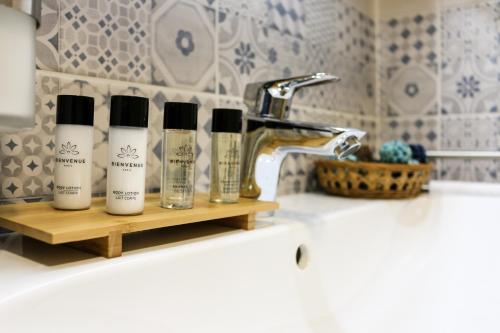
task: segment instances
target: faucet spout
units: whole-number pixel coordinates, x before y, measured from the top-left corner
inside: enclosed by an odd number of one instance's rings
[[[249,118],[247,132],[245,136],[245,141],[242,170],[240,195],[244,197],[255,198],[271,201],[276,199],[280,170],[284,159],[290,153],[300,153],[335,157],[341,159],[358,150],[361,145],[360,141],[366,133],[356,129],[332,127],[319,124],[305,123],[256,118]]]

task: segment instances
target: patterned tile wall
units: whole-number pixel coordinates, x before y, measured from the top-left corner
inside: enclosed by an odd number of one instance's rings
[[[50,198],[53,188],[55,111],[56,96],[61,93],[89,95],[95,98],[95,105],[93,189],[96,195],[102,195],[105,190],[109,97],[115,93],[149,97],[150,103],[149,153],[147,168],[147,187],[149,191],[158,191],[160,184],[162,121],[163,103],[168,100],[191,101],[200,105],[197,157],[197,189],[206,190],[208,185],[210,149],[210,110],[218,105],[245,108],[241,100],[246,83],[324,71],[342,76],[342,83],[302,90],[296,97],[293,117],[306,121],[315,121],[362,128],[370,133],[366,143],[375,146],[377,122],[374,103],[375,68],[374,51],[374,21],[370,13],[364,12],[346,0],[261,0],[255,1],[219,0],[42,0],[42,24],[37,34],[37,126],[32,130],[0,135],[0,202],[34,201]],[[313,157],[292,154],[285,163],[281,177],[280,194],[314,189]]]
[[[300,98],[301,103],[314,107],[345,112],[352,114],[375,115],[374,95],[375,97],[375,23],[371,15],[361,12],[348,1],[323,1],[313,0],[306,3],[307,12],[311,14],[307,23],[309,36],[306,45],[309,51],[305,57],[308,72],[320,70],[326,72],[334,73],[342,79],[341,83],[334,85],[326,85],[307,90]]]
[[[326,71],[333,72],[343,78],[343,84],[304,91],[298,98],[299,103],[338,111],[374,114],[373,97],[374,75],[374,21],[371,14],[362,12],[347,0],[258,0],[254,1],[224,0],[42,0],[42,24],[37,41],[37,64],[40,69],[79,75],[150,84],[241,97],[247,82]],[[347,95],[353,98],[339,98]]]
[[[402,139],[409,142],[422,144],[429,149],[439,149],[439,111],[438,80],[439,61],[438,57],[439,25],[437,13],[415,14],[416,15],[393,18],[380,22],[379,76],[380,80],[380,102],[381,130],[380,134],[382,142],[392,139]]]
[[[156,1],[153,5],[153,10],[151,18],[152,52],[152,83],[158,85],[173,86],[192,90],[214,92],[215,88],[216,56],[216,9],[197,1]]]
[[[150,36],[151,32],[150,27],[151,1],[147,0],[130,0],[108,1],[86,0],[60,0],[59,4],[60,10],[59,63],[61,72],[136,82],[149,82],[151,77]]]
[[[500,151],[500,117],[499,113],[500,99],[500,2],[496,0],[483,0],[467,5],[442,6],[434,13],[416,13],[412,16],[396,17],[380,23],[380,60],[379,75],[381,82],[381,130],[380,135],[381,141],[398,138],[411,142],[421,143],[429,149],[458,150],[483,150]],[[498,160],[459,160],[438,160],[439,171],[436,177],[449,180],[486,181],[491,182],[500,180]]]
[[[443,8],[441,13],[442,27],[442,44],[443,52],[441,81],[442,87],[442,144],[444,149],[491,150],[500,150],[500,116],[499,112],[500,102],[500,1],[481,1],[474,5]],[[500,164],[493,160],[450,160],[442,162],[441,179],[496,182],[500,181]]]
[[[42,0],[42,23],[40,27],[37,31],[36,49],[37,59],[37,68],[46,70],[59,71],[59,56],[58,52],[59,50],[60,12],[60,5],[58,0]]]

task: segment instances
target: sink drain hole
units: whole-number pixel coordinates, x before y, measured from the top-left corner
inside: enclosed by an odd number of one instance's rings
[[[308,251],[306,246],[302,244],[303,245],[298,246],[297,250],[296,251],[295,258],[297,266],[301,269],[305,269],[307,267],[309,259],[309,251]]]

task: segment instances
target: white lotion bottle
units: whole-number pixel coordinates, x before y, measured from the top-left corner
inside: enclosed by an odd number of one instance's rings
[[[144,209],[147,145],[148,111],[149,102],[147,98],[132,96],[112,96],[111,101],[108,153],[106,209],[108,213],[115,215],[137,215],[142,213]]]
[[[59,95],[57,99],[55,142],[54,195],[53,207],[64,210],[81,210],[88,209],[91,204],[92,191],[91,187],[92,179],[93,128],[94,116],[94,99],[86,96]]]

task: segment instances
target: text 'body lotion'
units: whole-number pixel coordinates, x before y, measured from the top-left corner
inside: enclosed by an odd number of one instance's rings
[[[161,206],[165,208],[178,209],[188,209],[193,207],[194,195],[195,166],[196,152],[196,142],[197,116],[198,108],[197,104],[187,103],[169,102],[165,103],[164,116],[164,129],[163,146],[162,169],[161,200]]]
[[[88,209],[91,204],[92,188],[92,169],[94,106],[94,99],[86,96],[59,95],[57,101],[55,143],[54,190],[54,199],[53,206],[58,209],[71,210],[77,210]]]
[[[106,208],[108,213],[118,215],[132,215],[141,214],[144,209],[145,183],[146,171],[147,145],[148,111],[149,102],[147,98],[131,96],[112,96],[111,103],[108,155]]]

